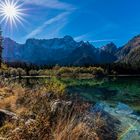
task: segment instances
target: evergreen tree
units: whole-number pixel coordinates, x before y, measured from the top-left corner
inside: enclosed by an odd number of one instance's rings
[[[2,60],[2,51],[3,49],[2,45],[3,41],[2,34],[1,26],[0,28],[0,66],[1,68]]]

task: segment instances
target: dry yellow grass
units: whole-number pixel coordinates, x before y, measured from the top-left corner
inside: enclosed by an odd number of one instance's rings
[[[91,121],[92,125],[88,125],[88,123],[83,120],[85,112],[88,107],[88,105],[81,103],[82,104],[75,103],[69,108],[65,108],[59,107],[57,112],[51,112],[51,108],[50,105],[52,100],[61,99],[65,95],[60,93],[65,91],[65,86],[54,80],[50,82],[50,84],[46,83],[46,86],[42,85],[32,88],[34,89],[23,87],[18,84],[6,84],[1,86],[1,91],[8,95],[8,96],[3,99],[0,103],[0,108],[9,110],[15,113],[19,116],[19,120],[11,123],[7,121],[4,126],[0,130],[0,137],[12,140],[101,140],[104,136],[102,129],[104,129],[111,134],[110,129],[108,130],[107,125],[103,119],[98,115]],[[50,98],[47,95],[48,91],[54,95]],[[29,120],[32,118],[33,116],[33,120]],[[107,138],[111,138],[109,137],[109,133]]]
[[[57,140],[82,140],[80,139],[85,140],[99,140],[99,138],[97,132],[88,126],[87,125],[86,123],[80,122],[74,122],[77,120],[72,119],[72,120],[64,122],[62,122],[60,121],[56,128],[56,130],[54,132],[54,139]]]

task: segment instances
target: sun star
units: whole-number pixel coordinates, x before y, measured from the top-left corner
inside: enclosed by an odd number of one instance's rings
[[[1,0],[0,3],[0,19],[1,23],[3,22],[7,22],[5,23],[9,22],[12,27],[13,23],[15,26],[17,22],[18,22],[22,23],[23,19],[23,16],[26,15],[22,12],[24,12],[24,9],[22,9],[22,4],[19,4],[18,1],[14,0]]]

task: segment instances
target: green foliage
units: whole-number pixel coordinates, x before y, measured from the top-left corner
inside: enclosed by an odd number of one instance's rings
[[[6,65],[2,64],[2,66],[0,70],[0,75],[4,75],[6,77],[12,77],[21,76],[25,76],[26,74],[26,72],[21,68],[17,68],[7,67]]]
[[[32,76],[37,76],[38,75],[38,71],[36,70],[30,70],[29,75]],[[40,73],[41,73],[41,72],[40,71]]]
[[[63,95],[64,95],[64,94],[66,91],[66,84],[62,83],[61,81],[54,77],[55,78],[52,78],[48,80],[46,80],[46,88],[49,93],[54,93],[52,94],[58,97],[59,95],[59,97]]]
[[[98,75],[99,76],[104,75],[104,70],[100,67],[87,67],[89,68],[83,67],[61,67],[58,71],[57,75],[59,75],[60,76],[65,74],[76,77],[80,76],[80,74],[85,74]]]

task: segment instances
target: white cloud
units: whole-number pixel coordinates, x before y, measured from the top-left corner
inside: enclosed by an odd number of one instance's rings
[[[72,10],[77,9],[71,4],[69,4],[65,2],[61,2],[58,0],[22,0],[24,3],[29,4],[33,4],[43,6],[54,9],[63,10]]]
[[[74,38],[77,42],[78,41],[84,40],[89,37],[89,33],[85,33],[87,34],[83,34]]]
[[[88,41],[94,43],[103,42],[107,42],[116,41],[118,39],[104,39],[100,40],[94,40]]]
[[[49,27],[51,26],[52,30],[50,31],[46,31],[47,35],[47,37],[49,37],[53,35],[58,35],[58,34],[63,27],[67,24],[68,20],[68,15],[69,15],[74,12],[77,8],[73,5],[66,2],[63,2],[59,0],[21,0],[26,4],[31,4],[39,6],[44,6],[42,7],[50,8],[56,10],[63,10],[65,11],[56,16],[48,20],[47,20],[41,25],[37,27],[32,31],[24,37],[24,39],[31,38],[33,38],[41,34],[43,31],[49,29],[46,27],[50,26]],[[53,29],[52,27],[53,25]],[[45,34],[44,35],[45,37]]]
[[[48,33],[47,31],[47,33],[44,37],[48,39],[59,37],[60,37],[60,32],[66,25],[68,21],[64,19],[62,23],[60,24],[58,25],[60,26],[53,26],[53,33],[52,31],[51,29]]]
[[[106,42],[116,41],[118,39],[107,39],[93,40],[89,40],[87,39],[92,37],[91,36],[90,34],[92,33],[87,33],[82,35],[81,35],[74,38],[76,41],[82,41],[80,40],[86,41],[87,40],[89,42],[93,43]]]
[[[61,25],[57,28],[57,29],[53,31],[53,33],[56,32],[61,31],[59,30],[63,28],[61,27],[64,27],[66,25],[67,21],[66,19],[65,21],[66,17],[71,13],[69,12],[65,12],[63,13],[62,13],[46,21],[41,25],[35,29],[24,38],[28,39],[26,38],[31,38],[35,37],[41,33],[44,29],[48,27],[48,26],[61,21],[63,22],[59,24]],[[55,24],[54,26],[56,26]]]

